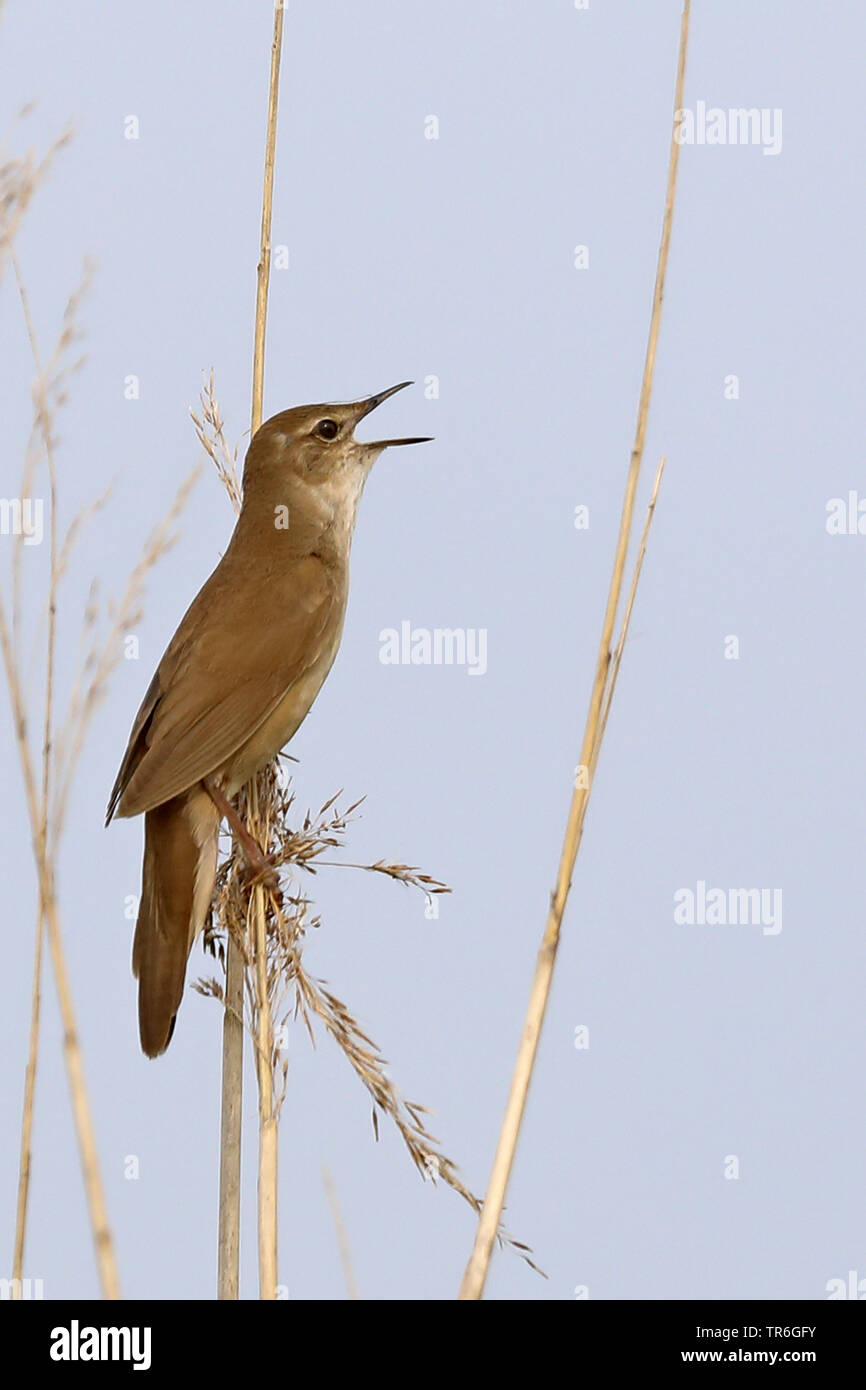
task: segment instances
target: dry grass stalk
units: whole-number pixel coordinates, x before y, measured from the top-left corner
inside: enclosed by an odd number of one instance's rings
[[[225,434],[224,422],[215,393],[214,373],[212,369],[200,394],[201,416],[196,415],[195,411],[190,412],[200,444],[215,466],[219,480],[223,484],[236,515],[240,514],[242,499],[241,481],[238,471],[238,445],[230,449]]]
[[[227,945],[226,1007],[224,1013],[218,1261],[218,1298],[238,1298],[239,1284],[240,1165],[242,1108],[239,1089],[242,1082],[243,1033],[236,1016],[243,991],[244,963],[236,939],[230,936]],[[256,972],[260,988],[256,1070],[259,1093],[258,1234],[260,1298],[275,1299],[277,1283],[277,1133],[272,1091],[259,1058],[271,1050],[272,1034],[265,980],[266,937],[264,896],[260,886],[253,887],[248,897],[257,954],[262,963]],[[262,422],[267,311],[271,253],[271,229],[280,67],[283,25],[283,1],[275,1],[270,65],[260,247],[257,277],[251,417],[252,435]],[[248,830],[260,844],[264,838],[268,807],[259,805],[256,778],[250,793]],[[234,467],[224,479],[236,509],[241,496]],[[218,457],[226,454],[221,428],[214,437]]]
[[[222,1053],[221,1108],[217,1275],[217,1300],[236,1300],[239,1296],[242,1101],[243,1097],[243,1020],[245,965],[242,945],[232,940],[228,945],[227,979],[224,1002]],[[201,415],[190,412],[200,444],[215,466],[219,479],[226,491],[236,516],[241,510],[242,491],[238,468],[238,447],[230,448],[225,435],[224,422],[215,393],[214,374],[211,370],[200,395]]]
[[[261,884],[255,884],[250,892],[247,907],[247,932],[254,945],[255,987],[255,1054],[258,1095],[259,1141],[257,1194],[258,1206],[259,1293],[262,1300],[275,1300],[277,1295],[277,1211],[278,1137],[273,1064],[274,1040],[265,899],[265,892]],[[268,801],[259,799],[258,777],[248,789],[246,822],[259,846],[270,843]]]
[[[578,780],[572,797],[555,888],[551,899],[505,1112],[475,1242],[458,1294],[461,1300],[481,1299],[506,1195],[553,978],[562,920],[581,839],[593,777]],[[665,208],[634,442],[627,477],[624,501],[596,668],[579,764],[591,773],[596,764],[609,708],[604,699],[611,670],[611,641],[620,600],[647,425],[674,208],[679,149],[675,134],[675,114],[682,106],[691,0],[685,0],[682,16]],[[625,639],[624,627],[618,651]],[[655,503],[654,493],[648,521]]]
[[[279,1116],[287,1075],[286,1043],[289,1021],[300,1019],[314,1043],[313,1019],[317,1019],[339,1047],[372,1098],[374,1131],[378,1136],[378,1115],[387,1115],[398,1130],[416,1168],[427,1181],[442,1182],[461,1195],[478,1214],[482,1203],[464,1184],[453,1161],[444,1154],[426,1125],[427,1106],[405,1100],[388,1074],[386,1060],[343,1001],[325,983],[309,974],[302,961],[306,932],[322,925],[308,898],[300,891],[299,874],[337,866],[323,856],[343,845],[344,836],[358,802],[341,812],[332,797],[314,816],[307,812],[298,828],[292,828],[294,798],[289,781],[274,764],[261,773],[263,801],[271,808],[265,849],[278,873],[282,872],[280,890],[265,890],[268,955],[266,990],[271,1018],[276,1021],[275,1039],[267,1057],[262,1049],[258,1005],[261,989],[250,977],[246,993],[245,1025],[262,1062],[267,1062],[273,1075],[274,1111]],[[242,854],[233,852],[218,871],[212,921],[204,944],[224,963],[227,941],[234,941],[251,967],[255,956],[250,944],[247,874]],[[340,865],[386,876],[419,890],[426,898],[450,891],[445,884],[409,866],[381,861],[368,865]],[[217,978],[196,981],[198,992],[225,1002],[224,989]],[[527,1248],[500,1229],[498,1239],[518,1250],[532,1264]]]
[[[63,1028],[64,1055],[101,1287],[105,1298],[119,1298],[119,1282],[110,1232],[64,947],[56,885],[57,864],[72,781],[93,716],[121,653],[121,636],[137,619],[146,575],[170,543],[170,527],[185,502],[191,481],[184,485],[169,516],[150,539],[119,603],[110,611],[107,626],[99,633],[100,612],[93,593],[83,612],[82,639],[87,652],[74,684],[62,724],[58,725],[55,707],[57,608],[61,585],[79,534],[99,504],[76,515],[61,541],[57,521],[56,417],[66,400],[69,380],[82,362],[69,356],[80,338],[78,314],[88,277],[69,299],[55,346],[44,365],[38,349],[26,289],[15,258],[14,243],[26,210],[53,157],[70,137],[64,135],[39,162],[33,156],[5,161],[0,168],[0,271],[12,262],[34,365],[33,420],[22,472],[21,499],[31,497],[43,466],[48,476],[49,537],[44,624],[37,622],[30,663],[23,652],[24,528],[14,537],[10,568],[8,601],[0,591],[0,649],[12,709],[16,744],[22,773],[38,886],[31,1013],[21,1134],[19,1178],[13,1258],[13,1294],[20,1289],[29,1203],[33,1116],[40,1030],[43,932],[47,933]],[[43,675],[38,739],[32,738],[27,671],[38,656]]]
[[[267,939],[264,890],[260,884],[252,889],[250,905],[254,927],[257,994],[257,1073],[259,1100],[258,1231],[260,1299],[275,1300],[277,1288],[277,1176],[278,1138],[270,1059],[273,1048],[273,1032],[267,981]],[[251,419],[251,435],[262,423],[267,310],[271,255],[271,230],[280,67],[283,25],[283,0],[276,0],[271,54],[260,248],[257,279]],[[269,804],[259,796],[259,778],[249,790],[249,831],[260,845],[269,843]]]
[[[615,690],[639,582],[645,558],[649,533],[666,462],[664,455],[659,462],[647,510],[643,529],[635,562],[618,640],[611,665],[610,674],[599,719],[598,735],[594,744],[588,779],[591,787],[594,776]]]

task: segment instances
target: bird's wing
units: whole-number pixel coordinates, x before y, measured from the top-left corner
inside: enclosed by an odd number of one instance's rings
[[[216,770],[247,741],[319,655],[341,616],[331,575],[317,556],[305,555],[275,577],[263,576],[258,607],[249,610],[247,585],[237,583],[239,575],[216,570],[187,613],[161,661],[136,718],[109,805],[109,815],[133,816],[162,804]]]
[[[164,657],[151,681],[135,719],[126,750],[109,799],[105,822],[107,826],[115,814],[122,795],[131,777],[147,750],[144,738],[147,725],[161,696],[160,672],[168,659],[169,651]]]

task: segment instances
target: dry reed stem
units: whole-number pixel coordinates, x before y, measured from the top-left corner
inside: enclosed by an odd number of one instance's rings
[[[276,1299],[277,1273],[277,1121],[274,1109],[271,1062],[273,1033],[267,977],[267,935],[263,887],[256,884],[250,897],[254,929],[258,1023],[257,1073],[259,1102],[258,1225],[259,1291],[261,1300]],[[261,226],[260,256],[257,271],[257,285],[251,419],[251,435],[255,434],[262,421],[267,310],[271,254],[271,230],[283,16],[282,0],[275,1],[268,95],[268,111]],[[250,788],[250,833],[265,850],[270,839],[267,822],[269,806],[265,799],[260,805],[258,778]]]
[[[217,1276],[217,1300],[237,1300],[239,1295],[241,1172],[241,1142],[243,1107],[243,1024],[245,961],[242,943],[230,937],[227,948],[223,1022]],[[237,465],[239,448],[230,449],[224,433],[224,422],[215,393],[214,374],[212,369],[200,394],[201,417],[190,411],[200,444],[214,463],[218,477],[226,491],[236,516],[241,511],[242,491]]]
[[[242,945],[231,936],[227,948],[222,1049],[221,1108],[217,1270],[217,1299],[231,1301],[239,1298],[241,1171],[241,1144],[243,1105],[243,1018],[245,963]],[[199,441],[213,462],[236,515],[241,511],[242,491],[237,469],[237,447],[231,451],[225,438],[223,418],[215,395],[214,374],[212,370],[201,393],[201,417],[191,412]]]
[[[591,785],[593,780],[614,694],[639,582],[646,553],[648,538],[666,461],[663,455],[659,462],[647,511],[624,613],[619,637],[611,666],[610,675],[600,716],[598,735],[593,750],[588,779]]]
[[[246,963],[242,932],[229,932],[225,958],[226,983],[222,1001],[224,1006],[223,1019],[217,1272],[217,1300],[239,1299],[241,1172],[241,1146],[243,1107],[243,1053],[244,1035],[243,1018]],[[215,396],[213,370],[201,394],[202,418],[191,412],[200,442],[213,461],[236,514],[240,513],[242,494],[237,469],[237,448],[231,452],[225,438],[223,419]]]
[[[234,943],[230,943],[223,1023],[222,1082],[219,1191],[217,1297],[221,1301],[237,1299],[239,1294],[240,1188],[240,1138],[242,1123],[243,1044],[243,1008],[244,964],[243,957]]]
[[[227,1007],[224,1012],[220,1214],[218,1296],[224,1298],[238,1297],[238,1270],[241,1133],[241,1108],[227,1092],[242,1076],[243,1031],[238,1026],[234,1010]],[[275,1299],[277,1279],[277,1132],[272,1093],[260,1056],[271,1053],[273,1033],[262,965],[257,967],[259,1028],[256,1072],[259,1088],[258,1241],[260,1298]],[[260,247],[257,275],[251,417],[251,435],[262,423],[267,312],[279,80],[283,24],[283,0],[276,0],[270,65]],[[243,995],[244,965],[236,938],[230,934],[227,945],[226,977],[226,1000],[236,1003]],[[264,898],[260,885],[250,892],[253,935],[259,960],[265,962],[267,949]],[[257,797],[255,780],[250,804],[251,816],[248,827],[254,838],[262,845],[264,833]],[[237,488],[232,501],[240,495]]]
[[[221,997],[224,1005],[222,1051],[220,1151],[217,1268],[217,1300],[236,1300],[239,1296],[241,1173],[241,1142],[243,1107],[243,1017],[246,962],[242,943],[230,936],[227,946],[225,993]],[[214,463],[219,479],[226,491],[236,516],[241,511],[242,491],[237,465],[238,448],[230,449],[224,433],[224,422],[215,393],[214,374],[212,369],[200,394],[201,417],[190,411],[200,444]]]
[[[562,922],[582,833],[592,782],[588,776],[586,785],[574,786],[555,889],[552,894],[506,1108],[473,1250],[466,1268],[458,1296],[461,1301],[477,1300],[482,1297],[513,1163],[551,987]],[[626,484],[620,527],[579,765],[589,770],[597,760],[597,743],[603,730],[600,720],[611,661],[611,640],[621,593],[637,488],[645,441],[673,217],[679,149],[675,134],[675,118],[682,105],[691,0],[685,0],[682,15],[665,207],[635,435]]]
[[[271,254],[271,231],[279,86],[283,25],[283,0],[275,0],[274,19],[268,94],[268,108],[259,260],[257,268],[257,284],[251,416],[253,435],[262,423],[267,310]]]
[[[258,1227],[259,1293],[262,1300],[275,1300],[277,1290],[277,1213],[278,1131],[274,1100],[272,1057],[274,1043],[268,975],[268,949],[264,888],[257,883],[250,894],[247,924],[248,939],[253,940],[256,990],[256,1070],[258,1091],[259,1141],[258,1172]],[[258,787],[255,781],[250,788],[249,798],[250,814],[248,824],[258,843],[264,848],[269,842],[267,822],[267,804],[259,806]]]
[[[258,1023],[257,1074],[259,1099],[258,1222],[259,1290],[261,1300],[276,1299],[277,1273],[277,1157],[278,1135],[273,1096],[271,1057],[273,1046],[273,1033],[267,977],[267,934],[263,887],[256,884],[250,897],[254,931]],[[257,284],[251,420],[251,436],[262,423],[267,310],[271,254],[271,229],[283,15],[282,0],[275,1],[268,95],[268,110],[259,262],[257,269]],[[269,807],[266,799],[260,804],[258,778],[249,790],[249,831],[264,850],[269,842],[267,820]]]

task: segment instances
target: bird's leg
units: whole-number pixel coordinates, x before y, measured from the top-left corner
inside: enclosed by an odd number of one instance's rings
[[[222,817],[226,819],[233,832],[241,843],[247,863],[254,874],[254,880],[261,879],[266,886],[274,890],[278,889],[279,879],[270,857],[263,852],[228,799],[210,777],[202,779],[204,786]]]

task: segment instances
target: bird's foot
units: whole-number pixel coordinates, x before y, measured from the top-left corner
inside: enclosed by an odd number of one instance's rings
[[[279,906],[282,906],[282,894],[279,875],[274,856],[265,854],[254,844],[254,850],[244,845],[244,853],[247,864],[246,881],[249,887],[260,885],[274,896]]]
[[[247,865],[247,881],[250,886],[260,884],[275,897],[278,904],[282,907],[282,895],[279,876],[274,856],[267,854],[258,844],[228,799],[210,778],[204,778],[204,785],[219,812],[228,822],[236,838],[241,844]]]

